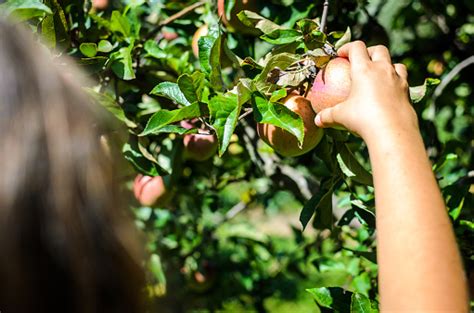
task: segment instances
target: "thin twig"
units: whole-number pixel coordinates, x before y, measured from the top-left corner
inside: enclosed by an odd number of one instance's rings
[[[329,5],[329,0],[325,0],[323,6],[324,6],[323,9],[322,18],[321,16],[320,31],[324,33],[325,33],[325,30],[327,22],[328,9]]]
[[[434,92],[432,97],[433,105],[438,97],[440,96],[445,88],[459,73],[462,70],[468,66],[472,64],[474,64],[474,55],[472,55],[455,66],[445,77],[437,87]]]
[[[152,37],[163,27],[182,17],[191,12],[197,8],[206,4],[206,1],[199,1],[190,6],[185,8],[178,12],[172,15],[159,23],[157,27],[151,31],[150,32],[146,37],[146,39],[150,39]]]
[[[244,210],[247,206],[244,202],[240,201],[240,202],[233,206],[225,215],[225,220],[223,221],[228,221],[228,220],[233,218],[234,217],[239,213]]]
[[[238,119],[239,121],[241,120],[253,112],[253,108],[251,108],[247,109],[241,116],[240,115]]]

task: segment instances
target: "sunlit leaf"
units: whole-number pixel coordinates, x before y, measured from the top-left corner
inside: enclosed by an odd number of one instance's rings
[[[163,109],[159,111],[152,115],[147,124],[144,130],[139,136],[145,136],[159,131],[163,127],[176,122],[183,120],[202,116],[204,113],[203,109],[197,102],[188,106],[184,107],[180,109],[172,110],[167,110]]]
[[[425,96],[432,88],[440,83],[440,79],[429,78],[425,79],[425,80],[423,85],[416,86],[412,87],[409,88],[409,91],[410,97],[413,103],[416,103],[421,101]]]
[[[93,57],[97,54],[98,48],[96,44],[94,43],[83,43],[80,45],[80,49],[81,53],[88,57]]]
[[[283,105],[278,103],[271,102],[259,93],[253,93],[253,99],[254,114],[255,120],[259,123],[272,124],[285,130],[294,135],[302,145],[304,137],[304,127],[303,122],[300,116]]]
[[[150,93],[154,95],[157,95],[162,96],[174,101],[179,104],[187,106],[191,105],[191,104],[185,96],[177,83],[167,82],[162,82],[153,88],[153,89]]]
[[[219,143],[219,155],[221,156],[226,150],[229,144],[238,120],[242,105],[238,100],[237,94],[229,92],[225,94],[219,94],[211,99],[209,105],[209,110],[213,128],[215,129]]]

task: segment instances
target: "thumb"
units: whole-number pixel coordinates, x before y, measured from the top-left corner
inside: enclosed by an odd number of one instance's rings
[[[342,125],[340,121],[340,112],[339,105],[337,105],[337,106],[325,109],[319,112],[315,118],[315,123],[317,127],[323,128],[339,126],[343,126]]]

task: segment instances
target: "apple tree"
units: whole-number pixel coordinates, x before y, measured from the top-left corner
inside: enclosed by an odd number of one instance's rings
[[[467,268],[472,270],[473,256],[472,190],[473,176],[469,169],[472,146],[466,148],[473,110],[467,101],[472,89],[472,77],[462,76],[463,69],[474,62],[469,56],[473,43],[472,4],[467,1],[447,5],[434,1],[329,1],[277,0],[265,3],[252,0],[217,1],[73,0],[10,0],[0,5],[3,11],[27,24],[33,32],[40,34],[44,45],[59,55],[70,55],[94,82],[84,88],[97,103],[110,112],[117,120],[116,129],[103,135],[104,145],[119,141],[122,155],[128,162],[117,175],[131,195],[130,206],[137,225],[146,235],[148,256],[144,263],[148,276],[147,293],[151,308],[180,312],[202,308],[214,311],[233,301],[259,312],[267,312],[270,297],[294,299],[300,282],[306,280],[307,295],[320,311],[377,312],[377,281],[375,207],[372,179],[366,146],[361,139],[342,129],[318,129],[312,122],[320,104],[317,90],[313,88],[326,65],[336,57],[336,48],[356,38],[368,43],[389,45],[394,58],[406,64],[410,73],[410,97],[420,117],[420,126],[456,232]],[[275,217],[290,206],[297,213],[270,232],[263,230],[256,217],[259,213]],[[345,91],[335,88],[329,95]]]

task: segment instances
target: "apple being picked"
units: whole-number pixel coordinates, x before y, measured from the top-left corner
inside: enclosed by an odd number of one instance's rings
[[[313,110],[317,113],[324,109],[334,106],[346,100],[349,95],[351,87],[350,64],[346,58],[338,57],[328,62],[326,66],[322,70],[318,72],[311,89],[307,96],[311,103]]]
[[[292,111],[301,116],[304,124],[304,138],[303,145],[299,147],[297,138],[292,134],[285,130],[276,126],[269,124],[258,124],[257,129],[259,136],[279,154],[288,157],[295,157],[306,153],[316,147],[323,137],[323,130],[317,127],[314,122],[315,114],[312,108],[309,100],[302,96],[296,94],[292,94],[283,100],[283,104]]]
[[[186,134],[183,139],[183,143],[185,150],[185,157],[192,160],[199,161],[205,161],[209,159],[216,154],[218,146],[217,138],[216,138],[215,134]],[[187,129],[195,128],[194,121],[182,121],[181,126]]]
[[[172,193],[167,186],[162,176],[145,176],[140,174],[136,176],[134,182],[133,189],[135,197],[141,205],[146,206],[151,206],[155,205],[160,206],[166,205],[172,197]]]

